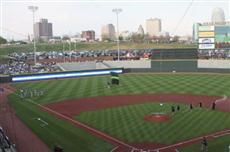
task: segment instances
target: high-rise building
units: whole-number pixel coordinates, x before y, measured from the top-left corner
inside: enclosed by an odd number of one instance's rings
[[[106,40],[112,40],[112,41],[116,39],[115,32],[115,28],[113,24],[109,24],[102,26],[101,33],[101,38],[103,41]]]
[[[223,9],[216,7],[218,8],[214,8],[212,12],[212,16],[211,19],[213,24],[220,24],[224,22],[225,22],[225,15]]]
[[[95,41],[95,31],[91,30],[87,30],[89,31],[82,31],[81,38],[87,39],[85,40],[87,41]]]
[[[34,24],[35,32],[35,38],[37,39],[41,39],[45,41],[47,41],[52,38],[53,34],[52,25],[52,23],[48,23],[48,20],[46,19],[40,19],[40,22],[38,22]]]
[[[152,18],[147,20],[146,21],[146,32],[150,37],[154,36],[158,36],[161,31],[161,20],[157,18],[153,19]]]
[[[142,26],[143,25],[139,25],[138,29],[137,34],[144,35],[144,30]]]

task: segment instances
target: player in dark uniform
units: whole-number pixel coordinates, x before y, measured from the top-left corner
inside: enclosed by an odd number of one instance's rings
[[[202,108],[202,102],[200,102],[199,105],[200,108]]]
[[[212,105],[212,110],[215,110],[216,104],[214,101]]]
[[[173,106],[171,106],[171,111],[174,112],[175,112],[175,107]]]
[[[177,111],[180,111],[180,105],[177,105]]]
[[[202,152],[207,152],[208,150],[208,145],[206,137],[203,137],[202,146]]]

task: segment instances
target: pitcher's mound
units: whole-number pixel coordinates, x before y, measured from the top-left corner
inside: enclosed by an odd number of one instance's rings
[[[151,122],[166,122],[170,120],[170,116],[168,114],[164,113],[151,113],[151,114],[144,117],[145,120]]]

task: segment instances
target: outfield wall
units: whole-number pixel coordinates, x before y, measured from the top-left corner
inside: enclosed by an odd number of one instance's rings
[[[152,54],[151,59],[156,60],[162,59],[160,60],[164,59],[197,59],[198,57],[198,53],[196,48],[178,48],[176,49],[154,49],[152,50]]]
[[[230,69],[230,60],[216,60],[212,59],[214,60],[198,60],[198,68],[210,68],[214,69],[212,68],[217,69]]]
[[[123,61],[104,61],[102,62],[113,68],[151,68],[151,60],[125,60]]]
[[[30,74],[26,75],[3,76],[0,76],[0,83],[18,82],[31,81],[36,81],[41,80],[70,78],[85,77],[105,75],[110,75],[112,71],[113,72],[120,73],[137,73],[142,72],[140,73],[151,72],[190,72],[194,73],[198,72],[203,73],[226,73],[230,74],[230,60],[154,60],[150,61],[148,60],[147,60],[140,61],[119,61],[109,62],[111,63],[115,63],[118,65],[123,64],[121,65],[132,63],[132,64],[128,66],[123,66],[125,67],[129,67],[124,69],[122,68],[113,68],[109,67],[109,63],[99,62],[98,61],[98,65],[99,63],[101,68],[107,68],[105,69],[87,70],[77,71],[73,71],[53,73]],[[139,63],[139,65],[137,64],[135,63]],[[140,64],[145,63],[142,65]]]
[[[178,70],[173,70],[169,71],[160,69],[150,68],[133,68],[131,69],[124,69],[124,73],[173,73],[173,71],[177,72],[175,73],[180,72],[184,72],[189,74],[190,73],[218,73],[216,74],[221,73],[230,74],[230,69],[216,69],[212,68],[212,69],[205,68],[201,68],[191,71],[187,70],[183,71],[182,68],[179,72]]]
[[[64,71],[74,71],[87,70],[96,69],[96,61],[87,61],[85,62],[72,62],[58,63],[57,65]]]
[[[170,72],[174,71],[181,72],[196,72],[197,70],[197,60],[152,60],[151,63],[151,71],[156,72]]]

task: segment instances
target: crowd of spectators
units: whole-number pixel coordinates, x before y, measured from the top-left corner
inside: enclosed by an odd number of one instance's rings
[[[0,74],[7,75],[15,75],[31,73],[40,73],[51,72],[60,71],[60,70],[56,65],[56,63],[45,63],[41,64],[39,63],[35,65],[33,65],[29,64],[24,61],[20,60],[14,60],[10,59],[8,63],[4,64],[0,64]]]
[[[112,57],[112,59],[116,60],[117,58],[117,54],[118,54],[117,50],[98,50],[94,51],[88,50],[77,51],[71,50],[73,51],[52,51],[46,52],[44,51],[40,52],[36,52],[37,60],[52,59],[56,59],[60,61],[71,61],[71,59],[78,59],[90,57],[94,58],[101,57]],[[120,59],[126,60],[130,60],[144,58],[151,58],[151,56],[155,53],[152,53],[159,50],[147,49],[140,49],[138,50],[120,50]],[[205,58],[210,59],[208,58],[223,59],[230,58],[230,50],[224,49],[226,50],[218,49],[216,50],[198,50],[198,58]],[[33,52],[23,52],[19,53],[15,53],[9,54],[9,57],[13,58],[17,60],[24,61],[33,60],[34,57]]]
[[[203,59],[230,59],[230,50],[223,50],[219,49],[221,50],[199,50],[198,53],[198,58]]]
[[[34,56],[33,52],[26,52],[12,53],[8,55],[9,59],[8,63],[0,65],[0,74],[8,74],[13,75],[29,73],[40,73],[60,71],[56,63],[61,62],[71,62],[88,61],[97,60],[101,61],[106,60],[117,60],[117,50],[106,50],[88,51],[90,50],[77,51],[71,50],[73,51],[52,51],[46,52],[44,51],[40,52],[36,52],[36,58],[39,64],[33,65]],[[143,58],[150,59],[153,55],[156,50],[148,49],[140,49],[138,50],[120,50],[120,60],[137,60]],[[198,58],[203,59],[230,59],[230,50],[198,50]]]
[[[117,50],[104,50],[90,51],[86,50],[80,51],[75,51],[71,50],[73,51],[59,51],[41,52],[36,52],[36,55],[38,60],[47,59],[57,59],[72,58],[76,58],[93,57],[106,57],[110,56],[112,57],[116,57],[118,53]],[[140,58],[145,57],[149,57],[151,53],[151,50],[147,50],[149,49],[145,50],[120,50],[120,56],[125,57],[138,57]],[[22,52],[24,53],[15,53],[9,54],[9,57],[21,60],[28,60],[33,59],[33,53],[31,52],[25,53],[27,52]]]
[[[15,146],[9,141],[9,139],[5,134],[1,126],[0,128],[0,151],[3,152],[16,152]]]
[[[60,71],[60,68],[55,64],[58,62],[69,62],[84,61],[91,60],[88,58],[102,60],[106,58],[106,57],[110,57],[112,58],[107,58],[107,60],[116,60],[117,58],[117,50],[108,50],[90,51],[84,50],[86,51],[60,51],[40,52],[36,52],[37,65],[33,65],[34,56],[33,52],[21,52],[17,53],[15,52],[8,55],[9,59],[9,63],[1,64],[0,67],[0,74],[10,75],[14,75],[32,73],[40,73],[53,72]],[[150,50],[121,50],[120,53],[120,59],[123,60],[127,60],[132,59],[136,60],[141,58],[142,57],[150,58]],[[79,59],[83,59],[84,60],[79,60]]]

